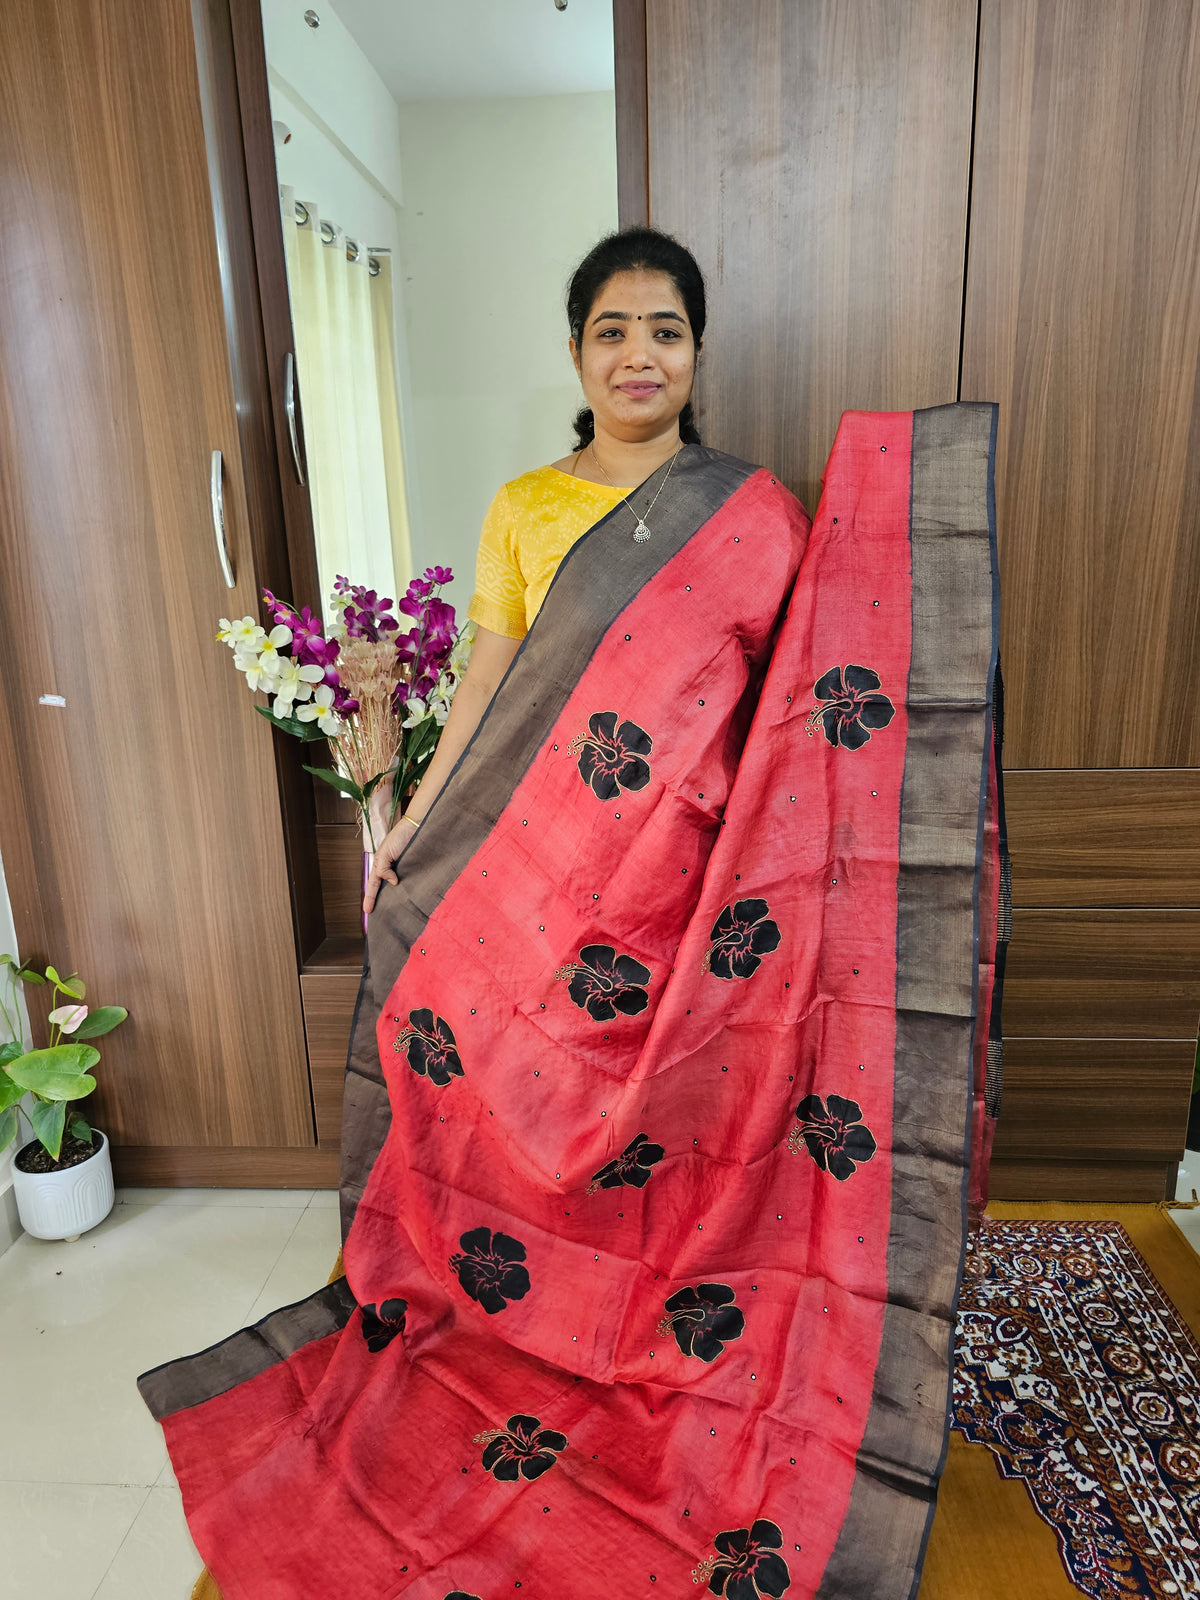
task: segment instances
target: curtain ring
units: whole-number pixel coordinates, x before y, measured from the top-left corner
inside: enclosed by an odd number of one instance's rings
[[[323,243],[330,245],[336,243],[336,231],[333,225],[327,221],[322,221],[321,226],[321,234]]]
[[[299,226],[307,226],[310,221],[310,215],[308,209],[302,202],[295,201],[295,220]]]
[[[381,269],[381,265],[377,257],[373,256],[368,256],[368,264],[369,274],[373,277],[379,275]]]
[[[356,262],[359,258],[360,251],[357,242],[347,238],[346,245],[346,251],[347,259],[352,262]]]

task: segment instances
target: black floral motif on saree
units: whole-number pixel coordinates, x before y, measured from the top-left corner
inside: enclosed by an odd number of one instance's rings
[[[778,925],[768,917],[769,907],[765,899],[742,899],[725,907],[720,913],[710,932],[711,943],[704,957],[704,968],[720,978],[729,980],[750,978],[760,965],[762,956],[777,949],[782,938]]]
[[[542,1429],[538,1417],[516,1414],[508,1419],[506,1427],[491,1429],[474,1436],[474,1442],[486,1445],[482,1457],[482,1466],[500,1481],[534,1480],[551,1468],[568,1443],[566,1436],[556,1430]]]
[[[807,1095],[796,1108],[798,1124],[789,1135],[789,1149],[796,1154],[805,1146],[819,1167],[841,1181],[848,1179],[860,1164],[870,1160],[878,1150],[876,1140],[861,1119],[861,1107],[853,1100],[830,1094],[824,1102],[818,1095]]]
[[[620,1155],[593,1174],[587,1193],[592,1194],[601,1189],[609,1189],[624,1186],[645,1187],[651,1174],[651,1169],[662,1160],[665,1153],[664,1146],[648,1143],[648,1135],[640,1132],[626,1147]]]
[[[734,1303],[735,1291],[726,1284],[703,1283],[694,1288],[687,1287],[673,1294],[665,1303],[666,1314],[656,1328],[661,1336],[672,1333],[681,1352],[710,1364],[723,1352],[726,1342],[741,1337],[745,1326],[743,1313]]]
[[[443,1600],[480,1600],[480,1597],[468,1594],[464,1591],[455,1590],[447,1594]]]
[[[404,1053],[412,1070],[438,1086],[446,1086],[452,1077],[464,1075],[453,1032],[447,1022],[427,1007],[410,1011],[408,1024],[398,1036],[394,1044],[395,1051]]]
[[[362,1305],[361,1310],[362,1314],[361,1331],[369,1350],[377,1352],[387,1347],[393,1339],[404,1331],[407,1302],[399,1298],[390,1298],[378,1304],[373,1303]]]
[[[807,718],[806,731],[811,735],[821,726],[829,744],[856,751],[868,742],[873,732],[886,727],[895,716],[895,707],[887,696],[879,692],[882,681],[875,672],[861,665],[849,664],[844,667],[832,667],[814,685],[814,694],[818,702]]]
[[[598,944],[582,947],[578,962],[567,963],[556,970],[555,978],[568,981],[568,992],[572,1001],[597,1021],[608,1021],[618,1014],[635,1015],[645,1010],[648,1004],[647,984],[651,976],[650,969],[628,954],[618,954],[614,947]]]
[[[449,1266],[457,1274],[461,1287],[491,1315],[502,1311],[510,1301],[521,1299],[528,1293],[531,1286],[527,1270],[523,1264],[527,1255],[524,1245],[502,1232],[480,1227],[464,1233],[460,1239],[461,1252],[449,1257]]]
[[[748,1528],[720,1532],[713,1541],[719,1554],[707,1558],[692,1571],[693,1582],[707,1582],[709,1591],[730,1600],[757,1600],[761,1597],[777,1600],[790,1588],[790,1571],[785,1560],[778,1552],[782,1544],[782,1533],[776,1523],[760,1518]]]
[[[647,786],[651,773],[648,757],[653,747],[652,737],[635,723],[627,720],[618,722],[618,713],[613,710],[594,714],[589,718],[587,734],[578,734],[568,745],[570,753],[577,756],[580,775],[600,800],[614,799],[624,790],[637,792]]]

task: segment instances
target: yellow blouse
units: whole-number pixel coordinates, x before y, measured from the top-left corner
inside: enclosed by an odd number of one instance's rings
[[[478,552],[475,589],[466,615],[488,630],[513,638],[523,637],[542,603],[561,560],[577,539],[619,503],[632,489],[593,483],[547,465],[502,485],[485,516]]]

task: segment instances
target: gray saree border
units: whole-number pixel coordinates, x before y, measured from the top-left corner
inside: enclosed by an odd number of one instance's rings
[[[893,1170],[888,1257],[888,1295],[878,1364],[848,1512],[818,1590],[819,1600],[911,1600],[916,1595],[948,1444],[954,1322],[966,1245],[975,1027],[989,1023],[977,1018],[980,876],[998,638],[998,595],[994,487],[997,403],[965,402],[914,411],[909,535],[912,565],[912,652],[907,699],[909,730],[901,799],[898,895]]]
[[[138,1377],[138,1389],[155,1419],[161,1421],[165,1416],[213,1398],[262,1373],[306,1345],[343,1329],[357,1306],[346,1280],[341,1277],[299,1303],[280,1309],[204,1351],[163,1364]]]
[[[492,829],[539,751],[601,641],[625,608],[759,467],[694,443],[683,447],[675,460],[670,487],[655,506],[651,540],[638,545],[631,534],[670,470],[664,465],[577,541],[560,563],[545,599],[477,729],[398,864],[398,886],[384,885],[369,925],[364,966],[352,1024],[343,1100],[341,1215],[343,1240],[347,1237],[371,1171],[390,1129],[391,1115],[374,1033],[379,1013],[418,936],[452,884]]]

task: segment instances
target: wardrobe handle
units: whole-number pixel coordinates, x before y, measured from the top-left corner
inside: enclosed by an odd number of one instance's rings
[[[305,475],[300,455],[296,415],[295,366],[294,353],[288,350],[286,357],[285,380],[285,406],[292,457],[298,482],[301,486],[305,486]]]
[[[235,583],[226,536],[223,506],[223,464],[221,450],[213,449],[211,457],[210,486],[211,514],[219,561],[227,587],[233,590]]]

